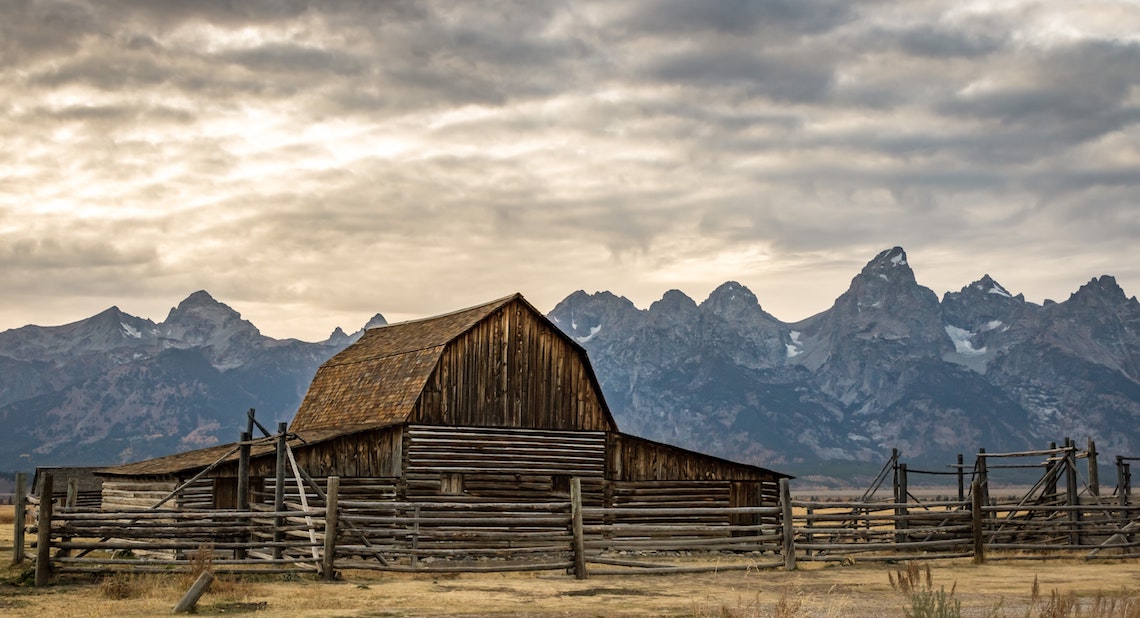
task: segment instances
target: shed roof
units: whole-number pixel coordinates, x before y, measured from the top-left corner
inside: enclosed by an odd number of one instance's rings
[[[98,469],[94,473],[101,476],[130,476],[153,477],[179,476],[200,471],[216,463],[236,462],[239,456],[237,452],[238,443],[230,443],[117,466]],[[293,448],[304,445],[318,443],[346,435],[381,428],[389,425],[383,423],[379,424],[347,426],[288,433],[288,445]],[[275,453],[276,447],[276,437],[271,436],[253,441],[250,449],[251,457],[257,457]]]

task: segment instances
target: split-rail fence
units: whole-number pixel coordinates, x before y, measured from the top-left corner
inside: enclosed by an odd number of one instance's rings
[[[969,499],[919,503],[912,501],[829,502],[792,499],[786,479],[781,484],[781,504],[773,507],[654,506],[582,507],[580,483],[572,481],[570,499],[564,502],[498,503],[369,501],[343,498],[338,477],[330,477],[317,495],[296,495],[279,511],[261,505],[245,510],[180,510],[160,508],[112,512],[19,496],[15,561],[23,561],[27,537],[31,542],[38,586],[47,584],[55,574],[130,572],[186,572],[205,565],[217,573],[310,573],[331,580],[338,571],[353,569],[416,572],[563,570],[582,578],[592,574],[713,571],[795,567],[798,561],[882,561],[971,557],[975,560],[1060,556],[1094,558],[1140,557],[1140,510],[1124,500],[1072,505],[988,504],[976,480]]]

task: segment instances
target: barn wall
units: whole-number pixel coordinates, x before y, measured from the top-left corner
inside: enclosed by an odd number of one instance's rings
[[[597,431],[614,430],[584,355],[550,325],[536,316],[524,303],[515,300],[489,316],[448,345],[429,379],[410,417],[414,423],[437,425],[499,427]]]
[[[184,480],[165,478],[107,477],[102,481],[102,507],[103,511],[138,510],[149,509],[165,498],[174,490],[183,484]],[[179,495],[163,504],[160,508],[196,510],[214,508],[213,479],[203,478],[185,488]]]
[[[393,426],[379,429],[358,432],[308,445],[293,446],[293,451],[299,466],[315,479],[329,476],[354,477],[400,477],[403,426]],[[251,459],[250,476],[271,479],[275,478],[276,455],[272,454]],[[219,474],[236,475],[236,465],[227,465]]]
[[[765,477],[763,471],[757,468],[623,434],[611,433],[608,437],[608,455],[611,479],[625,481],[690,480],[721,481],[758,481]]]
[[[568,498],[570,477],[581,478],[584,504],[602,505],[605,465],[605,434],[601,432],[567,431],[560,432],[524,429],[420,426],[409,426],[405,435],[404,468],[407,472],[401,494],[411,500],[547,501]]]

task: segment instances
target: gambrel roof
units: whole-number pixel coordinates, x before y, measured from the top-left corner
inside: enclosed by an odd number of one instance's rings
[[[398,424],[407,421],[447,346],[508,305],[519,304],[536,319],[549,325],[551,331],[572,348],[584,365],[610,427],[617,429],[601,395],[601,391],[583,348],[550,322],[518,293],[488,303],[442,315],[369,329],[361,339],[330,359],[319,369],[290,427],[294,431],[350,425]]]

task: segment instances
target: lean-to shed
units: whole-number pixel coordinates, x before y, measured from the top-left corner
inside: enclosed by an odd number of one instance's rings
[[[519,295],[440,316],[371,329],[320,367],[288,431],[298,465],[312,477],[341,476],[341,489],[371,496],[416,500],[545,500],[568,493],[571,477],[581,478],[585,502],[595,504],[722,504],[726,506],[755,506],[778,503],[778,479],[788,476],[759,467],[737,463],[620,433],[606,404],[584,349]],[[234,447],[222,446],[106,469],[105,497],[148,483],[157,494],[206,469]],[[212,484],[214,507],[233,503],[237,470],[234,453],[198,482]],[[250,469],[252,500],[257,501],[261,479],[274,479],[276,461],[272,440],[253,447]]]

